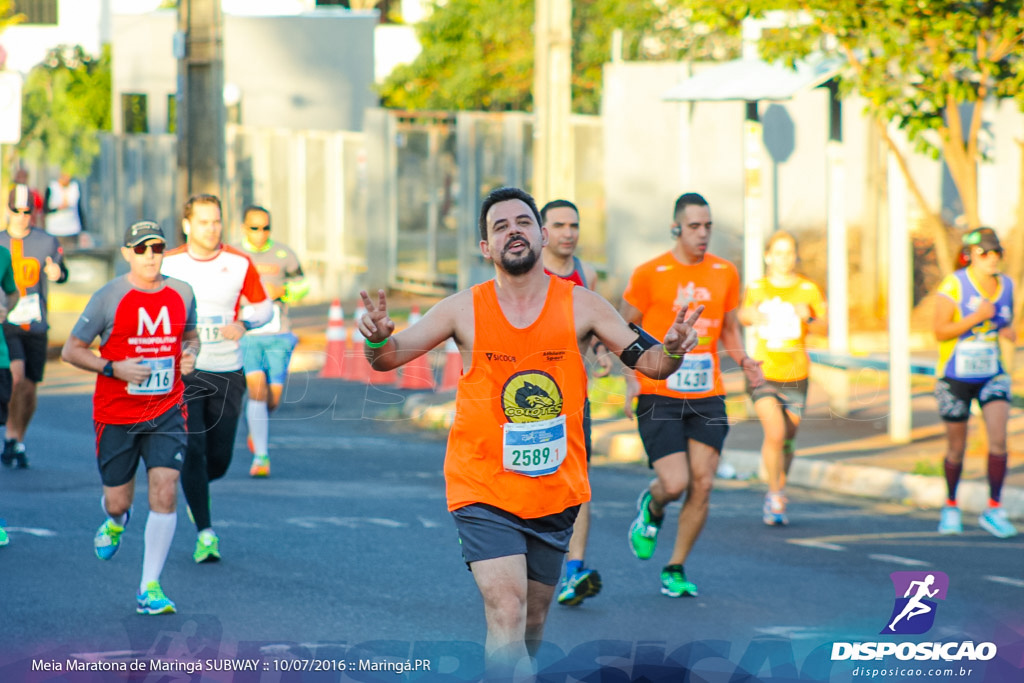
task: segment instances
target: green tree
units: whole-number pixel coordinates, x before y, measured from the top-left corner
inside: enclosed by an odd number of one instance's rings
[[[790,64],[816,50],[842,55],[847,61],[841,77],[841,92],[861,95],[867,102],[867,111],[885,144],[895,156],[935,241],[940,265],[945,271],[952,263],[949,231],[938,210],[929,204],[890,133],[891,124],[904,131],[915,151],[944,159],[962,202],[964,223],[970,228],[979,226],[978,168],[987,158],[981,140],[984,103],[996,99],[1013,99],[1024,109],[1024,2],[1018,0],[979,2],[876,0],[691,0],[696,17],[713,21],[725,15],[760,17],[770,10],[789,10],[790,26],[764,32],[760,45],[761,55],[768,60],[782,59]]]
[[[109,47],[104,47],[101,57],[93,58],[79,46],[60,46],[49,51],[45,59],[28,73],[23,91],[22,138],[17,147],[23,157],[38,159],[59,167],[73,175],[85,175],[90,171],[92,162],[100,149],[98,132],[111,130],[111,72]]]
[[[414,62],[397,68],[379,89],[384,106],[404,109],[439,110],[532,110],[534,0],[450,0],[443,4],[435,4],[431,15],[416,27],[423,51]],[[613,31],[622,29],[624,58],[638,60],[720,57],[735,56],[739,44],[736,38],[719,31],[690,31],[689,23],[692,13],[684,0],[574,0],[573,5],[573,112],[597,114],[600,106],[602,65],[609,60]]]

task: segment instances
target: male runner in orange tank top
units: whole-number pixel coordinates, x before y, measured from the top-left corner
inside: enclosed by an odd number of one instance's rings
[[[701,312],[700,306],[688,317],[682,311],[666,330],[663,345],[638,328],[630,328],[607,301],[593,292],[546,274],[540,257],[546,235],[533,197],[518,188],[498,188],[484,200],[479,218],[481,254],[495,265],[495,279],[457,293],[438,303],[417,323],[395,334],[382,289],[374,302],[365,291],[360,293],[366,310],[358,326],[366,341],[366,353],[375,370],[391,370],[420,356],[450,338],[456,342],[463,359],[463,375],[457,390],[456,417],[449,439],[445,470],[448,505],[459,533],[463,555],[483,598],[487,626],[486,651],[489,676],[508,676],[538,648],[578,507],[589,499],[582,428],[582,404],[587,389],[581,354],[595,336],[627,365],[650,377],[666,377],[677,369],[683,355],[698,343],[693,327]]]

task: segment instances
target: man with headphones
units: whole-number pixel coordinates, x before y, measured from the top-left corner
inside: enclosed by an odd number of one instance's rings
[[[685,356],[678,370],[664,380],[655,380],[627,371],[626,413],[632,417],[632,400],[639,395],[636,408],[639,433],[657,478],[639,495],[638,514],[629,531],[630,548],[638,559],[647,560],[653,555],[667,505],[685,496],[672,555],[661,573],[662,593],[670,597],[697,596],[697,587],[688,580],[683,566],[706,521],[711,490],[724,440],[728,431],[724,387],[719,366],[718,347],[720,339],[727,353],[742,369],[751,388],[764,382],[761,363],[746,355],[737,311],[740,301],[740,279],[735,265],[707,252],[712,228],[710,205],[700,194],[686,193],[675,202],[671,234],[676,240],[671,250],[636,268],[624,293],[620,313],[627,322],[638,324],[655,336],[662,335],[680,310],[703,306],[705,311],[695,325],[699,338],[698,346]]]
[[[987,467],[990,495],[988,507],[978,520],[982,528],[999,538],[1009,538],[1018,534],[999,502],[1007,467],[1007,424],[1011,399],[1011,389],[1007,359],[1001,349],[1000,340],[1017,341],[1013,326],[1014,282],[1000,271],[1003,251],[996,232],[983,226],[964,235],[958,269],[941,282],[936,299],[933,328],[939,345],[935,392],[940,415],[946,427],[947,441],[944,469],[947,486],[947,501],[940,514],[939,534],[958,534],[962,532],[961,514],[956,500],[957,488],[963,467],[971,405],[977,399],[986,429],[988,446]]]
[[[240,339],[246,331],[270,322],[273,311],[271,301],[266,294],[255,266],[245,253],[222,243],[221,203],[217,196],[196,194],[185,203],[182,226],[187,243],[165,254],[161,270],[163,274],[182,280],[191,285],[196,295],[197,325],[201,346],[194,372],[184,378],[187,412],[188,446],[181,474],[182,486],[198,536],[193,558],[196,563],[213,562],[220,560],[219,538],[212,528],[209,500],[209,483],[223,476],[230,464],[245,385]],[[239,314],[243,302],[251,306],[251,313],[242,321]]]

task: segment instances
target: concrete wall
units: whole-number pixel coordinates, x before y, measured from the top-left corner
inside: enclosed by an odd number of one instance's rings
[[[377,22],[377,12],[350,12],[342,10],[322,10],[299,15],[270,17],[231,15],[224,16],[225,84],[239,96],[242,125],[313,130],[362,130],[364,109],[377,103],[372,87],[374,76],[374,28]],[[173,9],[143,14],[113,16],[114,131],[122,132],[121,93],[146,93],[150,133],[167,132],[167,97],[177,91],[177,64],[172,53],[172,40],[177,27],[177,14]]]
[[[619,295],[634,267],[671,247],[668,233],[674,199],[685,191],[698,191],[710,201],[715,227],[711,249],[742,267],[743,203],[743,162],[742,137],[746,106],[743,102],[676,103],[662,100],[663,93],[690,76],[684,64],[612,62],[605,66],[603,104],[609,288]],[[779,228],[795,231],[814,253],[801,255],[824,258],[826,205],[825,152],[828,130],[828,97],[826,89],[813,89],[787,102],[758,104],[764,132],[760,160],[764,178],[763,223],[768,231]],[[881,145],[864,113],[863,100],[853,98],[843,101],[843,127],[846,181],[845,212],[851,235],[850,247],[857,259],[874,258],[884,263],[884,184],[877,152]],[[987,107],[985,120],[992,161],[980,170],[982,220],[1004,234],[1016,223],[1015,213],[1021,198],[1021,149],[1014,141],[1024,129],[1024,117],[1011,102]],[[960,211],[959,201],[943,164],[922,155],[911,155],[909,165],[931,207],[952,222]],[[824,285],[824,271],[808,274]],[[910,204],[911,221],[920,213]]]

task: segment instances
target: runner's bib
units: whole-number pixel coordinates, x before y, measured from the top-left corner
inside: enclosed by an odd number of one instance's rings
[[[32,293],[20,297],[16,305],[7,315],[7,321],[12,324],[19,325],[23,325],[41,321],[42,317],[39,293]]]
[[[957,344],[955,352],[955,373],[958,378],[989,378],[998,374],[998,342],[984,341],[965,341]]]
[[[757,309],[769,319],[767,324],[758,326],[757,331],[758,336],[765,341],[767,348],[771,350],[776,350],[791,346],[802,337],[802,322],[796,311],[795,307],[790,303],[782,301],[778,296],[770,301],[763,302]]]
[[[666,386],[672,390],[685,393],[700,393],[711,391],[714,386],[714,363],[711,353],[706,352],[697,354],[689,353],[685,355],[679,368],[666,379]]]
[[[151,372],[148,378],[142,384],[128,383],[127,392],[134,395],[162,395],[170,392],[173,386],[174,378],[175,361],[174,357],[157,357],[155,358],[144,358],[140,361],[149,367]]]
[[[220,328],[228,324],[227,316],[221,315],[213,315],[211,316],[199,316],[197,320],[197,331],[200,339],[201,345],[217,344],[227,340],[221,336]]]
[[[528,423],[507,423],[503,425],[503,465],[505,470],[532,477],[547,475],[556,472],[567,455],[566,419],[563,414],[555,418]]]

